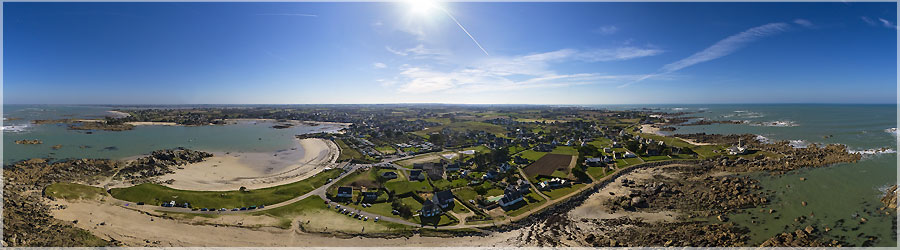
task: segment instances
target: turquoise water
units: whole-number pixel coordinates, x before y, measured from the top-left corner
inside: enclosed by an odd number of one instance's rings
[[[208,151],[270,152],[294,148],[294,135],[336,130],[340,128],[336,125],[298,126],[286,129],[273,129],[270,122],[243,121],[233,125],[205,126],[138,126],[129,131],[93,131],[92,135],[84,131],[68,130],[64,124],[32,125],[29,120],[40,119],[85,118],[101,118],[108,114],[109,107],[85,106],[36,106],[4,105],[4,118],[14,117],[23,119],[4,122],[3,127],[26,126],[14,131],[5,129],[3,133],[3,164],[37,157],[58,159],[75,158],[107,158],[116,159],[146,154],[155,150],[179,147]],[[18,145],[13,142],[24,139],[42,139],[43,144],[35,145]],[[55,150],[50,147],[60,144],[62,148]]]
[[[876,246],[897,246],[897,240],[891,224],[897,217],[883,215],[877,209],[882,206],[879,200],[886,187],[897,182],[897,136],[889,129],[897,127],[897,105],[659,105],[655,106],[603,106],[613,110],[651,108],[669,112],[705,111],[701,113],[687,115],[716,120],[745,120],[748,124],[719,124],[699,126],[680,126],[674,133],[686,133],[733,134],[750,133],[760,135],[772,140],[791,140],[799,146],[815,143],[837,143],[847,145],[850,150],[863,151],[888,147],[891,153],[867,155],[859,162],[838,164],[822,168],[798,170],[785,175],[773,176],[762,174],[750,175],[759,180],[764,188],[775,192],[772,202],[762,209],[749,209],[731,218],[735,223],[751,228],[752,242],[757,244],[772,236],[782,232],[812,225],[821,230],[826,226],[833,229],[825,235],[860,247],[871,235],[878,238],[872,243]],[[808,220],[798,223],[793,220],[804,215]],[[865,217],[869,222],[860,223],[860,217]],[[775,214],[768,214],[769,209],[777,210]],[[801,201],[806,201],[808,206],[802,206]],[[845,221],[842,226],[838,225],[841,220]],[[801,182],[801,176],[807,179]]]

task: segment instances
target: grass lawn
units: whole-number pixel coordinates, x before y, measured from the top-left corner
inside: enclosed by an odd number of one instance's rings
[[[544,194],[548,196],[550,199],[555,200],[568,194],[573,192],[586,185],[587,184],[576,184],[568,187],[559,188],[544,192]]]
[[[599,149],[601,150],[604,148],[610,147],[612,146],[612,142],[610,139],[603,137],[599,138],[595,138],[593,141],[589,142],[588,143],[588,144],[593,145]]]
[[[262,216],[270,216],[279,219],[278,227],[286,229],[290,227],[292,220],[298,220],[305,229],[312,229],[318,231],[366,232],[395,232],[409,230],[409,226],[383,221],[375,223],[371,217],[369,221],[361,221],[339,213],[334,209],[329,209],[325,207],[324,200],[317,196],[312,196],[300,201],[280,207],[251,213],[251,215]],[[364,227],[366,231],[362,231]]]
[[[591,176],[596,179],[598,179],[604,177],[606,174],[606,167],[588,167],[586,172]]]
[[[468,182],[470,182],[466,179],[461,178],[451,181],[449,181],[445,179],[437,180],[433,180],[431,181],[431,185],[436,189],[444,190],[449,189],[458,188],[467,186]]]
[[[462,132],[467,130],[474,131],[483,131],[497,135],[495,136],[506,138],[506,129],[502,126],[492,124],[483,122],[473,121],[464,121],[462,122],[444,123],[442,126],[430,127],[420,131],[413,132],[413,134],[423,137],[427,138],[427,135],[433,133],[437,132],[441,132],[445,128],[450,128],[451,130],[458,131]]]
[[[520,215],[534,209],[547,201],[543,199],[540,195],[534,192],[534,191],[526,195],[524,202],[527,202],[527,204],[516,209],[515,210],[505,211],[506,214],[512,217]]]
[[[443,213],[442,215],[438,216],[429,217],[415,216],[412,218],[412,222],[423,225],[428,226],[441,226],[454,225],[458,223],[459,220],[447,213]]]
[[[549,153],[558,154],[573,155],[577,155],[578,153],[576,149],[574,147],[570,146],[559,146]]]
[[[410,192],[426,192],[434,189],[429,185],[427,181],[409,181],[405,178],[401,180],[399,177],[396,181],[387,182],[385,185],[386,188],[395,192],[395,194],[402,194]]]
[[[662,156],[651,156],[641,157],[643,160],[647,162],[652,161],[668,160],[672,159],[670,157],[665,155],[660,155]]]
[[[412,158],[407,159],[394,162],[396,164],[406,168],[412,168],[414,163],[418,163],[439,162],[441,159],[448,160],[441,155],[447,154],[456,153],[455,151],[444,151],[440,152],[435,152],[418,155]]]
[[[468,209],[462,204],[458,201],[455,201],[454,207],[453,207],[452,211],[458,214],[463,214],[468,213],[471,211]]]
[[[695,152],[702,158],[706,158],[713,157],[718,155],[722,155],[724,153],[718,153],[714,152],[717,151],[721,152],[726,148],[725,146],[717,145],[701,145],[703,146],[698,146],[691,149]]]
[[[531,150],[529,150],[531,149],[523,151],[520,155],[521,157],[534,161],[536,161],[548,153],[546,152],[542,152]]]
[[[102,188],[79,184],[71,183],[55,183],[46,187],[44,192],[49,196],[55,198],[59,198],[68,200],[89,199],[105,196],[105,192]]]
[[[390,146],[382,146],[378,147],[375,147],[376,150],[384,154],[391,154],[396,153],[396,149]]]
[[[187,202],[196,208],[236,208],[257,205],[270,205],[285,201],[309,192],[320,186],[324,185],[327,180],[339,176],[343,170],[337,169],[331,169],[304,180],[292,183],[268,188],[245,191],[191,191],[174,189],[156,184],[147,183],[125,188],[115,188],[110,190],[111,195],[118,199],[134,202],[144,202],[149,205],[156,205],[174,200],[179,204]]]
[[[454,195],[461,200],[465,202],[467,202],[470,200],[475,200],[478,194],[476,192],[473,188],[469,187],[463,187],[465,188],[461,188],[453,190]],[[476,204],[472,204],[470,205],[474,205]]]
[[[333,141],[337,142],[336,143],[340,148],[340,154],[337,160],[337,161],[341,161],[353,159],[364,159],[365,157],[358,151],[354,149],[349,147],[342,139],[337,139]]]

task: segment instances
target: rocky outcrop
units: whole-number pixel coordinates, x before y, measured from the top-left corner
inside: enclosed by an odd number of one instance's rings
[[[35,139],[31,140],[27,140],[28,139],[24,140],[16,140],[15,143],[18,144],[42,144],[44,143],[40,140]]]
[[[214,156],[210,153],[181,148],[176,149],[160,150],[152,152],[149,156],[139,158],[129,163],[128,166],[119,171],[116,176],[133,182],[137,180],[146,180],[147,178],[159,176],[175,172],[172,168],[202,161],[206,158]]]
[[[895,212],[897,211],[897,203],[898,205],[897,196],[897,191],[898,185],[893,185],[887,190],[886,191],[884,197],[881,198],[881,201],[884,205],[883,209],[886,209]]]
[[[114,171],[121,166],[118,162],[107,160],[79,159],[56,162],[51,162],[45,159],[32,159],[5,166],[3,174],[4,181],[3,190],[3,234],[4,246],[111,246],[117,243],[100,239],[81,229],[74,227],[72,222],[63,221],[53,218],[50,214],[50,210],[54,208],[44,203],[40,191],[50,184],[58,182],[85,181],[90,182],[104,176],[109,176]]]
[[[680,138],[687,139],[695,142],[702,143],[722,144],[735,145],[741,142],[747,143],[752,141],[756,141],[756,136],[751,134],[729,135],[698,133],[697,133],[691,134],[676,134],[673,136]]]
[[[772,237],[761,244],[760,247],[842,247],[844,244],[836,240],[823,240],[819,230],[811,226],[807,226],[806,228],[797,230],[793,232],[785,232]]]
[[[726,156],[722,156],[708,160],[707,164],[714,164],[717,168],[728,171],[737,172],[745,172],[768,171],[777,174],[782,174],[786,172],[802,168],[813,167],[822,167],[837,163],[851,162],[855,162],[861,159],[862,155],[858,153],[849,153],[845,145],[835,144],[830,144],[820,148],[817,144],[812,144],[805,148],[795,148],[791,146],[785,141],[781,141],[776,143],[767,144],[752,142],[747,146],[752,150],[760,150],[775,153],[777,157],[768,157],[761,154],[751,159],[743,158],[732,159]]]
[[[132,130],[134,127],[134,125],[122,123],[117,124],[104,122],[81,122],[77,123],[71,124],[67,127],[72,130],[92,130],[115,131],[121,131]]]

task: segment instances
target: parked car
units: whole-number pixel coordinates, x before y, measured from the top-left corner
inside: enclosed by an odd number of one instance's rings
[[[206,208],[201,208],[200,211],[208,211],[208,209]]]
[[[368,219],[368,217],[366,216],[362,219],[365,221],[369,220]]]
[[[262,205],[259,205],[258,208],[260,209],[262,209],[266,206]]]
[[[234,208],[230,211],[239,211],[239,208]]]
[[[378,222],[379,218],[377,215],[374,219],[374,222]]]
[[[227,209],[225,208],[220,208],[219,212],[220,211],[227,211]]]
[[[240,208],[241,211],[243,211],[247,210],[247,207],[244,207]]]

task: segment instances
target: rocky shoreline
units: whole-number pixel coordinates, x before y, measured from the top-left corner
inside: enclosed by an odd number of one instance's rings
[[[90,183],[95,182],[102,176],[109,176],[116,170],[122,167],[122,163],[109,160],[77,159],[51,163],[44,159],[32,159],[4,167],[3,207],[3,246],[113,246],[117,243],[100,239],[86,231],[75,227],[73,222],[63,221],[53,218],[50,214],[51,207],[43,201],[47,198],[42,197],[42,190],[52,183],[77,181]]]
[[[15,143],[18,144],[32,145],[43,144],[43,141],[35,139],[31,140],[27,140],[28,139],[24,140],[16,140]]]
[[[177,167],[189,164],[203,161],[205,159],[213,156],[213,154],[206,152],[198,151],[182,148],[162,150],[153,151],[149,156],[141,157],[127,164],[128,166],[117,172],[115,177],[120,178],[135,184],[149,181],[150,178],[167,174],[174,173],[173,167]]]
[[[96,185],[102,180],[114,176],[134,181],[145,180],[150,177],[171,172],[171,168],[200,161],[213,155],[209,153],[179,148],[168,150],[159,150],[129,163],[105,159],[73,159],[56,162],[51,162],[46,159],[33,159],[4,166],[3,208],[3,246],[115,246],[120,243],[113,241],[105,241],[84,230],[74,227],[75,222],[63,221],[53,218],[50,214],[52,208],[45,201],[52,198],[43,196],[43,190],[52,183],[72,182]]]

